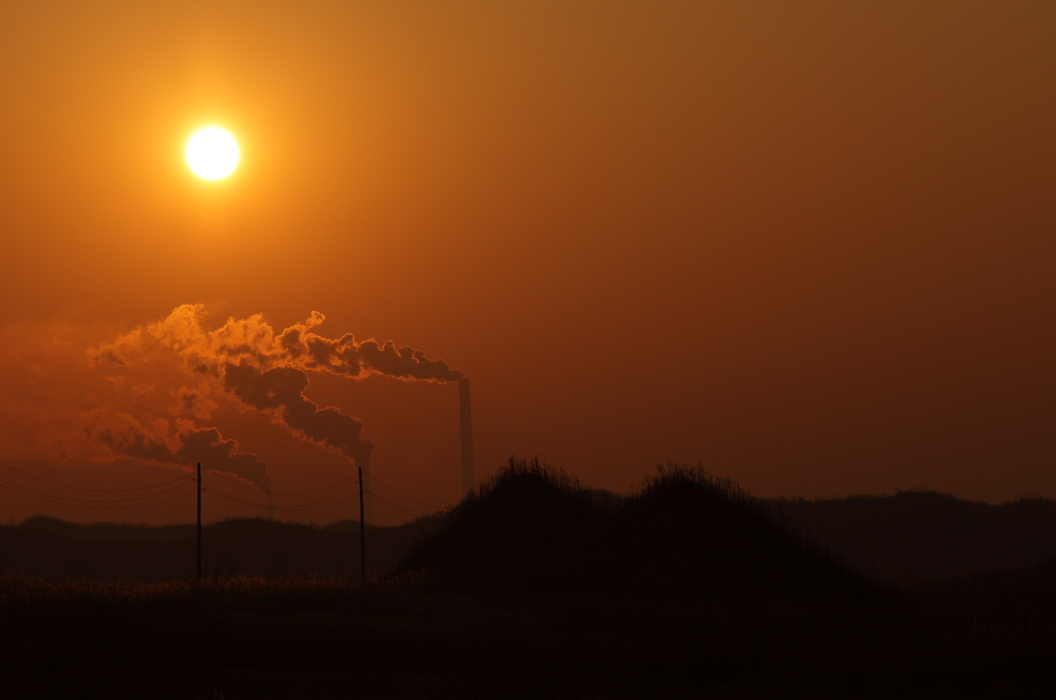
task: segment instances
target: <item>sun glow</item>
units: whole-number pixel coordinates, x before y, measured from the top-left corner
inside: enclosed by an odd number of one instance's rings
[[[185,151],[185,156],[190,169],[201,178],[215,180],[228,176],[235,168],[239,162],[240,152],[237,142],[231,134],[219,127],[207,127],[195,132],[188,142]]]

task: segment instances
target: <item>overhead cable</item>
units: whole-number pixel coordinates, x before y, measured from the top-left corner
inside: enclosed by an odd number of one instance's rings
[[[355,483],[356,479],[353,478],[328,487],[300,492],[291,492],[269,491],[266,492],[275,495],[305,495],[328,491],[344,486],[350,483]],[[236,481],[227,477],[222,473],[218,471],[210,469],[204,469],[207,471],[230,483],[238,486],[256,491],[264,491],[258,487]]]
[[[0,488],[10,489],[22,495],[53,504],[84,509],[103,510],[118,510],[142,508],[156,506],[170,503],[194,496],[195,492],[191,492],[171,499],[158,502],[126,506],[102,506],[82,505],[74,503],[69,503],[53,500],[49,498],[22,492],[13,487],[0,483]]]
[[[33,494],[44,497],[56,499],[63,501],[68,501],[84,503],[121,503],[151,498],[174,490],[184,485],[193,481],[193,479],[188,479],[189,475],[185,475],[183,483],[178,483],[166,489],[149,494],[129,498],[117,499],[81,499],[40,492],[10,481],[0,478],[0,484],[5,484],[11,487]]]
[[[426,507],[438,510],[442,510],[448,506],[440,506],[433,504],[422,502],[405,495],[378,479],[372,474],[370,474],[370,479],[371,483],[376,482],[393,493],[407,500]]]
[[[396,504],[388,500],[373,492],[371,492],[371,496],[406,514],[417,516],[428,515],[428,512],[420,511],[415,511]]]
[[[355,500],[359,496],[353,496],[329,503],[315,506],[303,507],[275,506],[254,503],[230,496],[214,489],[203,489],[203,492],[210,493],[233,502],[257,508],[286,512],[313,510],[321,509]]]
[[[171,484],[183,478],[189,474],[189,472],[172,480],[149,486],[126,489],[94,489],[75,486],[42,478],[16,468],[4,462],[0,461],[0,465],[8,468],[18,473],[43,482],[58,486],[75,490],[102,493],[119,493],[148,490]]]

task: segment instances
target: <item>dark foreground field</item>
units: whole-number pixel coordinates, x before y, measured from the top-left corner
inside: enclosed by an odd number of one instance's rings
[[[614,502],[582,489],[558,473],[517,464],[453,512],[448,523],[410,553],[395,576],[383,581],[222,578],[204,581],[130,585],[70,581],[59,583],[8,576],[0,579],[0,662],[4,697],[297,698],[360,697],[1052,697],[1056,672],[1056,567],[1046,566],[907,589],[888,588],[844,569],[773,522],[762,507],[729,484],[690,470],[668,469],[627,502]]]

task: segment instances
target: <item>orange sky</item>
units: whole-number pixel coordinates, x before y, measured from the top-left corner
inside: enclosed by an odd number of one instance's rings
[[[991,501],[1034,493],[1056,498],[1056,238],[1056,7],[1050,2],[320,2],[14,2],[0,8],[0,283],[5,303],[0,308],[0,460],[85,486],[162,482],[169,470],[61,449],[93,410],[128,411],[84,352],[189,303],[205,304],[211,329],[258,312],[278,331],[322,311],[321,334],[408,344],[463,371],[473,383],[478,472],[487,473],[512,454],[545,458],[599,487],[625,491],[665,458],[703,463],[759,495],[818,496],[924,487]],[[362,420],[378,477],[422,503],[450,504],[458,495],[457,391],[453,385],[409,384],[379,376],[356,382],[312,372],[306,397]],[[294,491],[333,484],[350,470],[349,460],[293,438],[260,415],[223,405],[210,420],[267,464],[277,490]],[[233,177],[216,184],[196,180],[182,161],[182,146],[195,127],[224,124],[240,139],[244,159]],[[187,505],[113,513],[67,509],[0,494],[0,521],[41,512],[77,519],[189,520]],[[355,514],[349,504],[310,516],[321,523]],[[378,522],[399,522],[408,513],[376,507]]]

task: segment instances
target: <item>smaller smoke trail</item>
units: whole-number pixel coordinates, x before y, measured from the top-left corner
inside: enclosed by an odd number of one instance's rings
[[[239,444],[236,440],[223,438],[217,428],[190,428],[177,433],[174,445],[152,435],[130,416],[121,416],[123,424],[115,427],[89,428],[85,430],[90,438],[117,454],[156,463],[189,466],[200,463],[215,471],[226,473],[247,480],[263,492],[267,498],[269,506],[273,505],[271,496],[272,480],[267,471],[267,467],[256,454],[239,451]]]
[[[322,322],[325,317],[314,311],[311,318],[303,324],[296,324],[284,330],[277,338],[277,343],[288,356],[290,363],[295,363],[307,369],[320,370],[353,377],[360,377],[370,374],[379,374],[395,378],[422,381],[431,381],[444,383],[457,381],[464,375],[460,372],[452,369],[442,360],[429,360],[422,351],[409,346],[397,347],[392,340],[380,344],[372,338],[358,344],[352,334],[346,334],[336,339],[325,338],[308,330]]]

